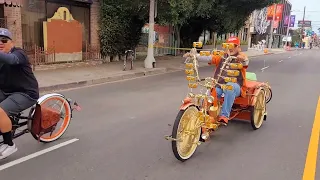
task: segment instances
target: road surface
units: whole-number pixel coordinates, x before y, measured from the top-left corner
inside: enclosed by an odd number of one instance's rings
[[[11,157],[0,162],[0,179],[15,180],[89,180],[226,180],[301,180],[306,162],[306,155],[309,154],[307,173],[315,169],[311,164],[316,161],[315,151],[318,147],[317,137],[312,140],[313,145],[308,148],[320,91],[320,50],[303,50],[293,52],[275,55],[257,57],[252,59],[249,71],[256,72],[260,81],[269,81],[273,90],[273,99],[268,105],[268,119],[259,130],[253,131],[249,123],[233,121],[227,128],[221,129],[212,137],[211,141],[200,146],[193,158],[184,163],[177,161],[172,154],[170,143],[164,139],[164,135],[170,135],[173,122],[178,112],[178,108],[182,100],[188,91],[184,73],[178,72],[78,89],[62,92],[67,96],[77,100],[82,104],[83,111],[76,113],[70,127],[65,135],[59,140],[51,144],[44,144],[38,143],[28,134],[14,141],[20,150]],[[73,139],[80,140],[23,162],[20,158]],[[211,66],[200,69],[203,76],[208,76],[212,74]],[[266,69],[261,73],[264,64],[263,59],[266,59]],[[315,128],[314,132],[316,137],[320,128]],[[14,166],[8,167],[9,162],[16,162]],[[320,179],[319,173],[315,179]]]

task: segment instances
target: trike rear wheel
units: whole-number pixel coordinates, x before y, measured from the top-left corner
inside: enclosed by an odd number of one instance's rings
[[[55,129],[52,133],[47,133],[43,135],[39,138],[39,141],[45,143],[49,143],[54,141],[58,139],[65,133],[68,128],[71,121],[71,108],[68,101],[64,98],[64,96],[57,94],[48,94],[50,95],[45,95],[46,97],[39,102],[38,101],[39,105],[49,107],[54,109],[58,111],[61,115],[60,120],[57,125]],[[37,141],[38,139],[37,135],[32,133],[32,135]]]
[[[260,90],[256,98],[256,102],[255,102],[254,106],[251,107],[251,125],[254,130],[255,130],[259,129],[262,125],[264,121],[264,118],[266,110],[266,101],[265,92],[262,90]]]
[[[201,129],[197,115],[199,111],[196,106],[190,106],[185,110],[180,110],[177,116],[173,127],[172,134],[172,138],[176,139],[176,141],[172,141],[172,149],[175,157],[179,160],[183,162],[189,159],[195,152],[197,148],[201,133]]]

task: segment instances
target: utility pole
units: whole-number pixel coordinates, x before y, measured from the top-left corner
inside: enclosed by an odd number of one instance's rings
[[[303,43],[302,38],[303,37],[304,25],[305,21],[304,23],[305,19],[306,5],[304,8],[303,19],[301,29],[301,45]]]
[[[272,27],[274,27],[276,12],[277,8],[277,4],[275,2],[274,7],[273,18],[271,24],[270,31],[270,35],[268,48],[271,49],[272,48],[273,36],[273,32],[274,28]]]
[[[149,24],[149,32],[148,43],[148,47],[147,56],[144,62],[145,68],[154,68],[155,64],[154,51],[153,45],[154,41],[154,25],[155,7],[155,0],[150,0]]]

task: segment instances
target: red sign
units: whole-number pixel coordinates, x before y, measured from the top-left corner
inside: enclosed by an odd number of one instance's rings
[[[277,4],[276,7],[275,20],[279,20],[279,22],[282,18],[282,15],[284,6],[283,4]],[[267,19],[269,20],[273,20],[274,11],[275,9],[275,5],[271,5],[273,6],[269,6],[267,10]]]
[[[282,17],[284,6],[283,4],[278,4],[277,6],[275,19],[279,21],[282,20]]]

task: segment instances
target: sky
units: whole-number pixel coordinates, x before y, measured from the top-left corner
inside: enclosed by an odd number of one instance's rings
[[[320,0],[288,0],[291,2],[292,6],[292,11],[293,9],[292,15],[296,15],[296,28],[297,26],[297,21],[303,19],[303,14],[304,6],[306,6],[306,11],[305,20],[309,20],[312,21],[312,27],[314,31],[318,32],[318,30],[316,29],[320,28]]]

